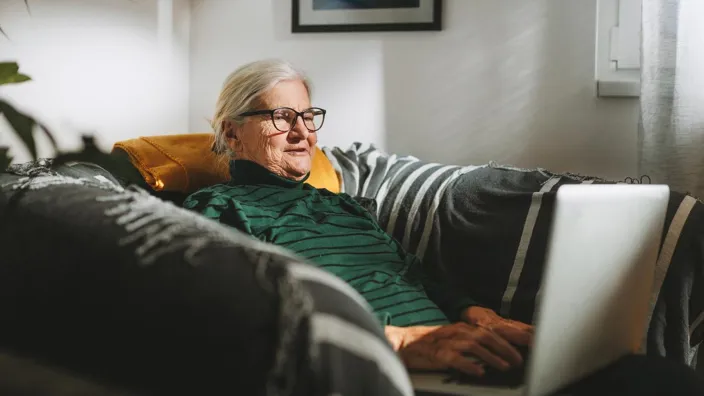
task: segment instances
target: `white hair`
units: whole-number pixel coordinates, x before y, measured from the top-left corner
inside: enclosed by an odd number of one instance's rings
[[[215,140],[213,148],[216,153],[232,156],[223,127],[224,121],[229,120],[240,124],[245,120],[237,115],[252,110],[255,100],[262,94],[271,89],[277,84],[283,81],[299,80],[303,82],[310,97],[311,91],[310,82],[304,74],[287,61],[276,59],[270,59],[251,62],[240,67],[229,75],[224,83],[217,102],[214,116],[211,125],[215,134]]]

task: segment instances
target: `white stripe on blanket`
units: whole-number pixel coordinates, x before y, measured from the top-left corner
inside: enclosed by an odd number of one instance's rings
[[[517,289],[523,268],[525,260],[542,202],[543,197],[545,193],[551,191],[554,186],[560,181],[561,177],[552,177],[546,181],[538,192],[533,193],[531,204],[527,213],[521,238],[516,253],[514,262],[502,300],[500,310],[500,314],[505,317],[509,317],[513,297]]]
[[[432,202],[427,214],[425,222],[416,254],[417,257],[422,261],[424,258],[425,251],[429,242],[432,231],[432,227],[434,218],[445,190],[449,184],[460,176],[476,169],[480,168],[480,166],[466,166],[456,171],[442,182],[435,194]]]
[[[366,193],[368,189],[370,182],[374,179],[373,174],[376,169],[376,161],[380,156],[379,152],[371,152],[365,161],[367,163],[370,170],[370,174],[367,179],[363,184],[361,190],[358,195],[366,197]]]
[[[422,166],[411,173],[404,181],[400,188],[391,208],[391,212],[387,228],[387,232],[389,235],[393,235],[400,209],[400,208],[407,193],[417,178],[430,168],[438,166],[438,164],[430,163]]]
[[[375,362],[377,367],[402,394],[410,396],[414,394],[407,372],[388,345],[384,345],[383,341],[355,325],[343,319],[328,314],[314,313],[312,317],[312,339],[319,343],[328,343],[352,353],[363,359]]]
[[[345,192],[346,185],[345,184],[343,174],[343,170],[341,166],[337,157],[333,154],[332,150],[324,146],[322,149],[326,157],[331,163],[334,169],[338,176],[340,183],[340,191]]]
[[[401,242],[404,249],[408,250],[410,242],[413,223],[416,215],[425,195],[435,181],[448,170],[458,167],[454,166],[444,166],[434,171],[428,178],[424,180],[422,185],[418,191],[415,194],[411,208],[409,210],[403,237]]]
[[[666,235],[657,260],[656,265],[647,320],[645,324],[646,328],[644,339],[641,344],[641,352],[647,352],[647,329],[649,328],[655,306],[657,302],[662,285],[666,276],[681,233],[684,226],[691,211],[696,203],[696,199],[690,196],[685,196],[678,208],[672,220]]]
[[[381,209],[385,202],[386,196],[397,175],[404,174],[405,169],[418,161],[410,160],[401,166],[401,168],[391,177],[385,177],[382,184],[379,189],[378,194],[374,197],[377,202],[379,208],[378,213],[379,214],[381,213]],[[391,162],[388,163],[391,164]]]

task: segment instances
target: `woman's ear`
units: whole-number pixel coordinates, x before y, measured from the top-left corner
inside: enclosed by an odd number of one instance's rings
[[[231,152],[234,155],[242,150],[242,146],[241,141],[237,138],[238,125],[231,120],[224,120],[222,126],[222,130],[224,134],[229,148]]]
[[[227,139],[232,139],[237,140],[236,131],[236,125],[230,120],[225,120],[222,125],[222,129]]]

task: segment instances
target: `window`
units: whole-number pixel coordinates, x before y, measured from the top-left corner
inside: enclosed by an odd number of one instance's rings
[[[640,93],[640,48],[641,26],[641,0],[597,0],[596,59],[596,68],[595,73],[598,97],[638,97]]]

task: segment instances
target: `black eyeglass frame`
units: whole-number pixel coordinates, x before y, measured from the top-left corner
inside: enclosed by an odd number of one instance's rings
[[[326,110],[321,108],[315,107],[307,108],[300,112],[296,111],[296,110],[289,107],[279,107],[279,108],[263,110],[257,110],[244,112],[239,114],[238,117],[243,117],[261,115],[269,115],[272,123],[274,125],[275,129],[281,132],[286,133],[290,132],[295,126],[299,118],[304,119],[303,124],[309,132],[316,132],[321,129],[324,123],[326,114]],[[296,114],[296,116],[291,124],[289,130],[285,131],[278,128],[274,119],[274,113],[279,110],[289,110]],[[317,110],[321,112],[323,117],[319,127],[312,129],[307,126],[305,121],[304,114],[312,110]]]

